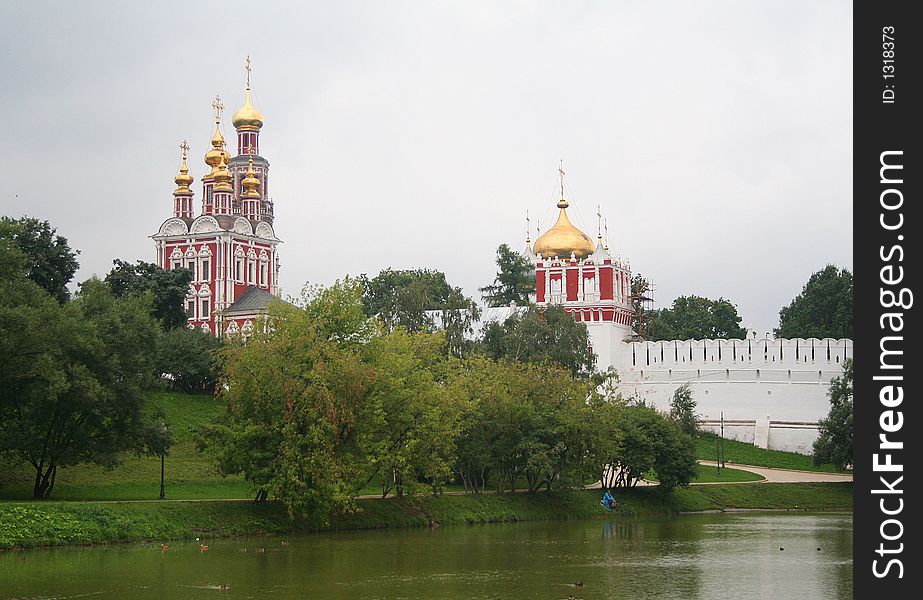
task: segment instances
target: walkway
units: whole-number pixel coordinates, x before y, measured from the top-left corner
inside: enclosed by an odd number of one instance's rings
[[[793,483],[816,482],[853,482],[853,475],[849,473],[836,473],[782,469],[744,465],[733,463],[725,463],[725,467],[753,472],[762,476],[766,479],[753,483]],[[713,461],[697,461],[703,465],[716,467],[717,463]]]

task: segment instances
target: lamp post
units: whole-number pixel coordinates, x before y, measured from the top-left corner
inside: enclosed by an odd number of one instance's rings
[[[166,424],[162,421],[160,426],[161,440],[161,469],[160,496],[161,500],[165,498],[164,473],[165,454],[165,450],[167,430]]]

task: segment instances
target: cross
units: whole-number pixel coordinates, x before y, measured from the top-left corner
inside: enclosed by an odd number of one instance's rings
[[[598,233],[601,238],[602,235],[602,223],[601,206],[599,203],[597,206],[598,228]]]
[[[250,81],[251,65],[251,61],[248,53],[246,58],[245,65],[245,69],[247,72],[247,81],[246,79],[247,89],[251,88],[250,87]]]
[[[215,116],[216,124],[220,123],[221,113],[225,107],[221,101],[220,95],[216,95],[214,102],[213,100],[212,106],[215,112]]]
[[[530,219],[528,209],[527,209],[526,213],[527,233],[527,242],[530,241]]]
[[[559,170],[560,178],[561,195],[562,201],[564,198],[564,180],[565,172],[563,168],[563,157],[560,162]]]
[[[182,151],[182,155],[183,161],[187,161],[188,151],[190,148],[187,141],[183,139],[183,141],[180,145],[180,147]]]

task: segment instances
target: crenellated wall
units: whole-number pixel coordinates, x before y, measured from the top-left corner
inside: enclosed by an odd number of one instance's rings
[[[662,410],[667,410],[674,391],[686,382],[691,385],[700,419],[710,423],[718,422],[723,411],[725,420],[734,423],[726,426],[725,433],[729,438],[752,442],[773,449],[810,453],[813,441],[817,436],[817,421],[826,416],[829,410],[828,390],[831,379],[841,374],[843,361],[853,356],[852,341],[847,339],[778,339],[700,340],[650,342],[625,342],[623,331],[610,327],[593,327],[588,324],[600,368],[613,366],[619,374],[621,394],[640,398]]]

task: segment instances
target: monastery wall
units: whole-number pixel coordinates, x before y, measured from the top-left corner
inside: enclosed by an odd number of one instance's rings
[[[817,422],[829,412],[828,390],[831,379],[842,374],[842,362],[853,355],[852,341],[845,339],[780,339],[700,340],[649,342],[625,342],[623,332],[589,327],[601,370],[610,365],[617,370],[623,395],[639,397],[662,410],[667,410],[674,391],[686,382],[691,386],[699,415],[705,429],[716,430],[722,411],[725,419],[725,436],[769,448],[810,454],[812,445],[818,434]]]

